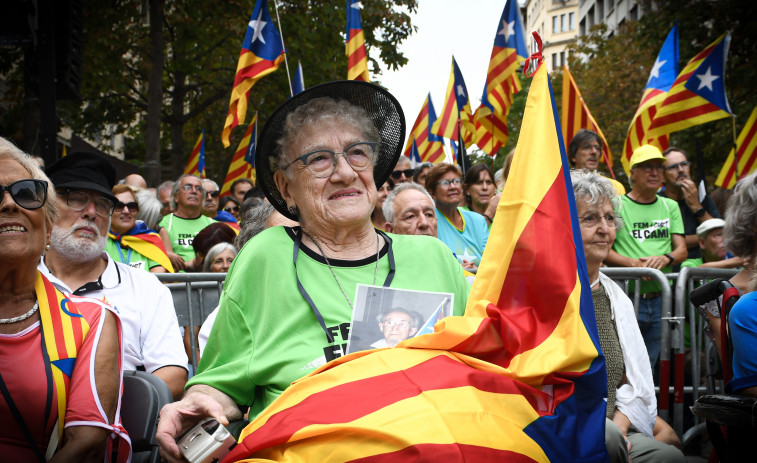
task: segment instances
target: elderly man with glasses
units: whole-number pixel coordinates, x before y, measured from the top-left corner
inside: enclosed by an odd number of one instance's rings
[[[688,255],[687,259],[696,259],[701,258],[701,254],[697,232],[697,227],[707,220],[721,217],[713,200],[707,194],[700,202],[697,185],[692,179],[690,173],[690,165],[687,154],[681,149],[674,147],[670,147],[662,153],[665,158],[663,175],[666,189],[658,194],[661,196],[669,198],[677,202],[681,212]]]
[[[617,234],[615,242],[606,261],[612,265],[628,267],[645,267],[658,269],[665,273],[671,272],[674,265],[680,264],[686,258],[687,252],[683,234],[684,230],[679,207],[673,200],[658,196],[657,192],[662,184],[664,158],[658,148],[650,145],[644,145],[635,150],[630,160],[631,167],[630,178],[633,189],[621,197],[620,215],[623,220],[624,226]],[[649,353],[650,363],[656,372],[655,365],[659,359],[661,335],[661,309],[662,305],[661,290],[657,282],[643,281],[640,286],[642,295],[638,316],[639,326]]]
[[[206,196],[203,181],[197,176],[184,174],[176,181],[172,193],[172,202],[171,207],[174,212],[164,217],[159,224],[167,231],[174,255],[168,254],[176,271],[187,269],[188,264],[196,258],[192,243],[194,238],[202,229],[217,221],[203,215],[203,204]],[[175,255],[181,258],[177,259]]]
[[[116,310],[122,323],[125,371],[141,369],[153,374],[166,382],[175,397],[179,396],[187,379],[187,360],[170,291],[150,273],[113,260],[105,251],[111,219],[117,201],[111,191],[115,181],[115,169],[106,158],[92,153],[74,152],[51,165],[46,172],[55,187],[59,212],[54,224],[50,239],[50,246],[39,263],[38,270],[63,293],[105,300]]]

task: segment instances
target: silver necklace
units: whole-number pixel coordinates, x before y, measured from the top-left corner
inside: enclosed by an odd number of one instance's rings
[[[39,306],[37,301],[31,309],[26,313],[19,316],[10,318],[0,319],[0,324],[10,324],[19,322],[27,319],[33,315],[37,311]]]
[[[315,239],[315,238],[306,233],[305,233],[317,247],[326,262],[328,267],[332,274],[349,306],[354,310],[354,307],[347,294],[337,277],[329,261],[318,242]],[[379,256],[380,247],[379,249],[380,243],[378,233],[376,235],[377,246],[376,257],[376,263],[374,273],[373,285],[375,286],[376,282],[378,268],[380,255]]]

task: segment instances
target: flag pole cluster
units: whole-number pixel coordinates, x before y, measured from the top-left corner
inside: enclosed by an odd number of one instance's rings
[[[347,0],[347,6],[346,37],[346,55],[348,58],[348,68],[347,79],[369,82],[368,65],[368,60],[365,42],[365,37],[362,25],[360,10],[363,6],[360,0]]]
[[[608,459],[604,438],[606,375],[599,342],[566,154],[546,68],[541,65],[532,81],[509,182],[500,202],[490,238],[463,317],[448,317],[437,324],[433,333],[409,339],[395,347],[359,352],[338,358],[290,386],[240,434],[240,442],[223,461],[349,461],[376,462],[404,460],[457,462],[468,461],[564,461],[603,462]]]

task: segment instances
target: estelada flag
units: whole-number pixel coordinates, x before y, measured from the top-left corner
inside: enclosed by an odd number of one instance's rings
[[[275,71],[284,59],[284,51],[281,37],[271,19],[267,5],[267,0],[257,0],[247,28],[238,63],[230,100],[229,109],[222,134],[222,142],[225,147],[230,146],[230,137],[232,129],[245,121],[250,89],[259,79]]]
[[[643,92],[640,103],[629,127],[621,158],[622,164],[627,175],[630,174],[630,159],[635,149],[645,144],[650,144],[664,150],[668,147],[668,135],[662,135],[658,137],[647,137],[647,131],[657,112],[658,107],[662,104],[678,73],[679,48],[678,43],[678,29],[676,23],[669,33],[656,59]]]
[[[230,194],[230,188],[234,181],[241,178],[248,178],[255,182],[254,154],[257,136],[257,112],[248,127],[232,159],[220,193],[221,196]]]
[[[348,80],[356,80],[369,82],[368,61],[364,33],[361,20],[360,9],[362,9],[362,4],[360,0],[347,0],[346,43],[346,55],[348,58]]]
[[[432,124],[431,132],[439,136],[459,141],[462,138],[465,142],[466,146],[476,142],[475,137],[476,131],[466,85],[461,72],[453,56],[451,70],[443,108],[436,121]],[[462,137],[458,134],[462,130]]]
[[[204,128],[196,143],[193,148],[183,174],[195,175],[205,179],[205,159]]]
[[[725,90],[725,67],[730,41],[730,34],[725,33],[692,59],[680,73],[659,108],[649,128],[647,136],[651,137],[668,134],[701,124],[730,116],[731,112]]]
[[[747,175],[751,174],[757,167],[757,107],[755,107],[750,116],[746,124],[738,136],[736,146],[736,150],[732,149],[728,157],[715,182],[716,186],[723,188],[731,189],[735,187],[737,181]]]
[[[511,171],[463,317],[447,317],[436,325],[435,332],[405,340],[395,347],[358,352],[333,360],[291,386],[242,432],[239,443],[223,461],[358,461],[362,462],[417,461],[562,461],[605,462],[608,458],[604,437],[607,382],[599,341],[565,150],[545,65],[539,67],[533,80]]]
[[[605,137],[598,124],[591,114],[588,107],[583,99],[576,83],[567,66],[564,66],[563,71],[562,104],[562,127],[564,140],[568,143],[580,129],[586,129],[594,131],[601,138],[603,146],[603,159],[612,174],[612,155]]]
[[[173,273],[174,269],[168,256],[162,241],[158,233],[153,230],[148,228],[144,222],[139,222],[124,234],[116,234],[109,232],[108,237],[116,241],[120,246],[132,249],[142,255],[154,261],[166,269],[168,272]]]
[[[430,93],[429,93],[412,128],[403,153],[407,157],[411,157],[412,142],[416,143],[421,162],[430,162],[435,163],[444,159],[444,155],[443,138],[430,132],[431,127],[437,119]]]

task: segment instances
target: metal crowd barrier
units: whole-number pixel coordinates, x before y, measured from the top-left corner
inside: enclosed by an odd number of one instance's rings
[[[681,268],[675,287],[675,308],[677,316],[684,317],[688,314],[688,319],[690,330],[690,342],[692,358],[691,365],[691,375],[692,381],[691,390],[694,403],[699,396],[702,388],[709,393],[715,393],[716,391],[707,391],[707,387],[700,386],[701,378],[700,363],[703,351],[707,346],[704,342],[704,327],[708,321],[697,316],[697,311],[695,306],[689,302],[688,295],[695,287],[702,283],[715,278],[724,278],[728,279],[734,276],[739,270],[733,269],[694,268]],[[680,407],[680,418],[676,412],[675,420],[683,420],[683,367],[685,358],[684,340],[680,339],[680,344],[676,344],[675,358],[676,358],[677,372],[680,368],[680,382],[682,386],[680,394],[676,390],[675,401],[676,410]],[[695,425],[699,422],[699,418],[694,416]],[[714,388],[714,384],[709,385]]]
[[[198,345],[193,327],[201,325],[207,317],[218,305],[223,287],[223,283],[226,277],[226,273],[179,273],[171,274],[155,274],[171,291],[178,321],[180,327],[189,327],[191,354],[191,362],[196,372],[198,360],[196,354]]]
[[[662,313],[660,364],[660,394],[658,404],[658,413],[661,418],[670,422],[670,402],[669,398],[670,388],[670,367],[671,339],[677,339],[673,333],[683,331],[682,319],[672,315],[672,290],[668,280],[677,278],[677,274],[665,274],[656,269],[646,268],[608,268],[604,267],[599,270],[621,286],[632,301],[637,315],[641,295],[639,282],[643,278],[649,278],[655,280],[660,284],[662,296]],[[632,292],[629,285],[632,279],[636,282]],[[682,430],[676,429],[680,436]],[[683,423],[679,421],[681,428]],[[669,391],[663,394],[662,391]]]

